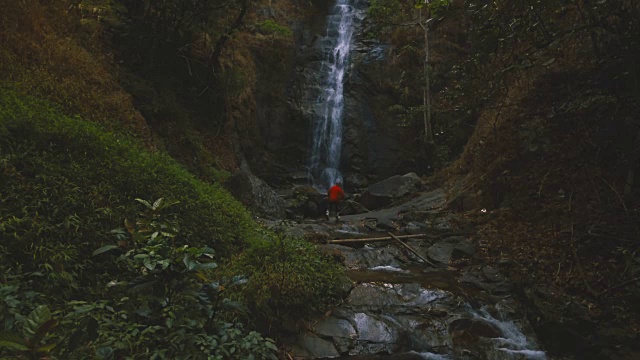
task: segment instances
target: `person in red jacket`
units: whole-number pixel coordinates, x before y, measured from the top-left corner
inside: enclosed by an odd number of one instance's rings
[[[336,215],[336,221],[340,221],[339,212],[339,205],[341,201],[345,198],[344,190],[339,186],[341,185],[340,181],[337,181],[336,184],[329,189],[327,194],[328,198],[328,206],[325,214],[328,221],[329,220],[331,211],[334,211]]]

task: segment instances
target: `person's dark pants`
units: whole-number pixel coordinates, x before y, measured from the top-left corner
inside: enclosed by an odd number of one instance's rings
[[[331,212],[335,213],[335,216],[338,217],[339,215],[339,203],[337,202],[328,202],[328,206],[326,215],[329,217]]]

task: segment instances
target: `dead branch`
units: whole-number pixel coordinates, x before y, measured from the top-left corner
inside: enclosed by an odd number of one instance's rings
[[[363,238],[343,239],[329,240],[328,243],[332,243],[337,244],[341,243],[360,242],[374,242],[392,240],[394,239],[391,237],[375,237],[373,238]],[[428,236],[425,234],[416,234],[414,235],[406,235],[396,236],[399,238],[418,238]]]
[[[614,187],[610,184],[603,178],[600,179],[605,183],[605,184],[609,186],[616,195],[621,203],[624,209],[626,214],[628,215],[629,213],[628,209],[624,200],[622,197]]]
[[[424,262],[435,268],[438,267],[423,257],[415,250],[401,240],[390,232],[387,233],[395,240],[401,244],[415,255]]]

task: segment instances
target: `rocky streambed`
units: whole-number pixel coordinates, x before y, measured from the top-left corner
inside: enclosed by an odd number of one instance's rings
[[[521,306],[510,294],[512,286],[498,270],[485,266],[472,266],[470,260],[476,252],[475,247],[456,226],[455,216],[444,210],[446,201],[444,192],[440,189],[424,193],[400,205],[382,210],[341,217],[341,222],[306,219],[287,223],[289,232],[320,242],[322,250],[339,259],[345,266],[350,279],[348,297],[322,316],[307,322],[305,331],[289,338],[288,352],[293,358],[306,359],[335,358],[370,359],[546,359],[547,355],[541,348]],[[385,235],[388,230],[398,234],[427,234],[423,237],[402,240],[430,263],[425,263],[417,256],[395,241],[363,242],[332,244],[331,239],[365,238]]]

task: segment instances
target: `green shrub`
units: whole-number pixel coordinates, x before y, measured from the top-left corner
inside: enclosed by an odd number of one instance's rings
[[[289,27],[283,26],[270,19],[269,19],[257,24],[257,28],[263,33],[267,34],[271,34],[284,37],[291,37],[293,33]]]
[[[329,304],[334,304],[343,296],[344,272],[342,266],[318,251],[317,247],[304,240],[279,234],[269,236],[269,241],[249,249],[233,259],[231,264],[222,271],[229,274],[241,272],[249,278],[248,284],[235,292],[234,297],[247,305],[256,320],[263,323],[273,323],[276,327],[284,321],[300,319],[325,310]]]
[[[5,319],[5,330],[0,329],[0,352],[37,360],[52,355],[68,359],[98,358],[103,359],[131,358],[170,359],[275,359],[276,347],[272,340],[264,338],[258,332],[246,332],[240,323],[223,322],[221,314],[228,309],[245,310],[242,305],[224,297],[225,290],[247,283],[245,277],[236,276],[228,280],[211,280],[211,270],[219,266],[213,260],[213,248],[178,245],[180,230],[175,215],[166,211],[178,203],[161,198],[153,202],[137,199],[145,208],[134,222],[125,221],[125,228],[112,230],[117,242],[94,250],[93,256],[106,258],[117,263],[120,270],[106,286],[105,300],[93,301],[68,301],[64,310],[53,314],[46,305],[37,306],[27,317],[19,316],[23,299],[33,299],[36,295],[19,297],[15,286],[0,286],[0,295],[4,295],[0,309],[9,315]]]

